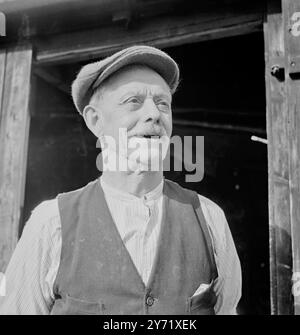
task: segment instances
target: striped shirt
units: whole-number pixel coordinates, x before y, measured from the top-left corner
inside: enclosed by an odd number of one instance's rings
[[[49,314],[54,302],[53,286],[59,267],[62,241],[61,236],[61,225],[57,198],[43,202],[34,209],[26,225],[5,273],[6,285],[5,297],[0,297],[0,314]],[[145,284],[147,283],[155,255],[162,218],[163,204],[163,181],[153,190],[140,198],[128,193],[115,189],[108,185],[100,177],[100,181],[110,211],[118,229],[120,235],[135,265]],[[198,195],[213,243],[214,253],[218,274],[218,278],[214,287],[217,297],[217,302],[215,306],[215,314],[236,314],[236,307],[241,295],[241,271],[240,264],[230,230],[223,211],[220,207],[206,197]]]

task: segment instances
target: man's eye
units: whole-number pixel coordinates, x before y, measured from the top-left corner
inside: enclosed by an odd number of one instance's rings
[[[170,108],[170,106],[168,102],[164,101],[158,101],[157,104],[159,107],[165,110],[171,109]]]
[[[134,97],[128,99],[124,102],[127,103],[139,104],[140,102],[140,100],[138,98]]]
[[[162,101],[160,102],[159,103],[159,104],[164,106],[168,106],[170,105],[166,102]]]

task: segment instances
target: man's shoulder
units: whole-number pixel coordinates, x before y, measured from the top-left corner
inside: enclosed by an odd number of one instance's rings
[[[58,194],[56,198],[58,199],[58,203],[60,198],[67,198],[80,199],[83,195],[88,193],[92,190],[95,189],[93,190],[97,189],[99,182],[99,178],[93,180],[82,186],[78,188],[64,192]]]
[[[53,199],[43,201],[34,208],[31,214],[30,219],[31,220],[37,220],[41,222],[51,221],[53,219],[57,218],[59,215],[58,202],[57,198],[53,198]]]
[[[224,213],[221,207],[216,203],[207,197],[201,194],[200,194],[192,189],[187,188],[180,185],[179,183],[166,179],[166,180],[170,186],[176,189],[177,189],[178,192],[182,191],[186,193],[193,194],[197,194],[200,202],[201,206],[208,210],[209,212],[213,212],[219,215],[223,215]]]
[[[30,216],[25,225],[22,233],[22,237],[26,236],[32,240],[38,238],[44,240],[49,238],[49,236],[53,236],[60,232],[61,226],[60,217],[58,207],[57,199],[56,198],[52,199],[43,201],[35,207],[32,211]]]
[[[198,195],[199,200],[202,206],[203,207],[204,207],[210,212],[214,213],[218,215],[224,215],[224,212],[222,208],[215,202],[209,198],[201,194],[197,193]]]
[[[75,196],[81,194],[83,190],[87,189],[96,184],[98,179],[96,179],[79,188],[78,188],[64,192],[58,193],[56,197],[48,200],[45,200],[40,203],[32,210],[30,220],[38,220],[41,222],[49,221],[57,219],[59,219],[59,197],[62,195],[71,195]]]

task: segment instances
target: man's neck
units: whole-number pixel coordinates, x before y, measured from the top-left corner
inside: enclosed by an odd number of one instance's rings
[[[127,192],[136,196],[141,197],[151,191],[160,184],[163,178],[163,171],[152,172],[132,173],[129,174],[125,172],[119,172],[104,171],[101,177],[103,181],[109,185],[122,191]]]

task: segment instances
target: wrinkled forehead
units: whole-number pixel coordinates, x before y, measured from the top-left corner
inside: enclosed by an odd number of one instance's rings
[[[148,67],[143,65],[129,65],[120,69],[104,81],[101,85],[101,89],[105,92],[112,93],[116,93],[128,90],[143,90],[148,89],[152,91],[157,94],[163,94],[169,96],[171,99],[171,92],[170,88],[166,82],[159,73]]]

